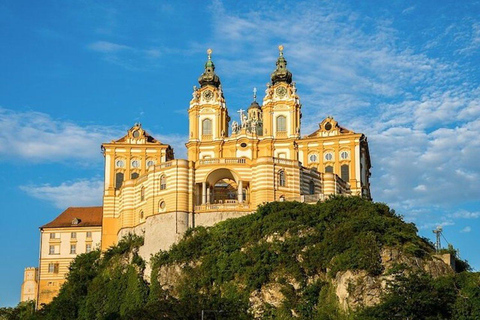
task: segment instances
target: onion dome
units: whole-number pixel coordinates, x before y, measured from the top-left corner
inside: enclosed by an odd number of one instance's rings
[[[202,88],[203,87],[207,85],[212,85],[218,88],[220,84],[220,79],[215,73],[215,66],[212,60],[211,61],[211,56],[212,50],[208,48],[207,52],[208,56],[208,60],[205,64],[205,70],[199,78],[198,81]]]
[[[273,72],[271,76],[271,80],[273,85],[279,82],[285,82],[289,85],[292,81],[292,73],[286,68],[287,64],[287,62],[284,57],[283,55],[283,51],[284,47],[281,45],[277,48],[279,48],[279,58],[277,59],[275,72]]]

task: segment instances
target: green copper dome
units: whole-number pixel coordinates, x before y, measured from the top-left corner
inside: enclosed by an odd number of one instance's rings
[[[281,82],[285,82],[289,85],[292,81],[292,74],[287,68],[287,62],[283,55],[283,47],[281,44],[279,47],[279,58],[277,59],[275,71],[272,73],[271,78],[272,84],[275,84]]]
[[[208,60],[205,64],[205,69],[201,76],[200,76],[198,80],[199,84],[203,87],[207,85],[212,85],[218,88],[220,84],[220,79],[215,73],[215,66],[212,60],[211,61],[211,56],[212,50],[208,48],[207,52],[208,56]]]

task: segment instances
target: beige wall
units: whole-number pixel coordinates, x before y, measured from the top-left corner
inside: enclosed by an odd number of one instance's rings
[[[49,303],[58,293],[62,284],[63,284],[70,264],[78,254],[86,253],[86,244],[91,244],[92,251],[100,247],[101,243],[101,227],[67,227],[65,228],[44,228],[41,232],[41,245],[40,250],[39,273],[38,298],[37,303],[39,307],[43,303]],[[70,253],[70,248],[73,243],[76,247],[76,253]],[[55,254],[50,254],[50,246],[55,246]],[[48,269],[50,264],[57,265],[52,272]],[[87,231],[90,231],[92,234],[91,238],[87,238]],[[71,237],[72,232],[76,232],[76,238]],[[51,234],[55,234],[55,238],[50,238]]]
[[[24,280],[21,287],[21,296],[20,301],[22,302],[32,300],[36,300],[37,298],[38,275],[38,269],[34,267],[29,267],[24,269]]]

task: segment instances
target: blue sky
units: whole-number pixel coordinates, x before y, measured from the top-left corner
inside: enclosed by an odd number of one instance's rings
[[[331,114],[341,125],[368,136],[373,164],[371,184],[374,200],[387,203],[408,220],[416,223],[422,235],[433,240],[432,228],[442,224],[445,236],[476,269],[480,269],[479,239],[480,215],[480,72],[480,3],[476,1],[197,1],[184,2],[141,1],[37,1],[3,0],[0,4],[0,175],[1,226],[0,307],[18,303],[24,267],[38,265],[39,226],[52,219],[68,206],[101,205],[103,162],[99,144],[121,136],[137,121],[158,139],[175,147],[176,157],[183,157],[188,125],[187,110],[193,87],[202,71],[207,48],[212,48],[217,73],[221,78],[230,114],[236,119],[236,110],[247,107],[251,101],[253,87],[257,87],[261,96],[278,55],[277,46],[282,43],[303,105],[303,134],[312,133],[323,118]]]

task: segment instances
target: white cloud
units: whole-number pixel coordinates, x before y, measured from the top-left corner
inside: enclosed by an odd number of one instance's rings
[[[471,219],[475,219],[480,217],[480,211],[476,211],[474,212],[466,210],[459,210],[454,213],[449,215],[449,217],[454,218]]]
[[[446,208],[467,201],[478,201],[478,192],[475,181],[480,181],[480,163],[477,159],[480,152],[480,87],[458,62],[431,56],[425,47],[413,47],[400,40],[399,34],[389,17],[372,19],[356,12],[346,4],[334,2],[292,3],[286,8],[256,7],[254,11],[242,13],[226,10],[222,2],[214,0],[212,10],[214,32],[207,45],[195,44],[195,48],[212,46],[218,54],[213,56],[218,66],[227,65],[225,72],[218,73],[224,79],[234,78],[236,83],[250,83],[250,78],[268,74],[274,69],[277,44],[285,44],[285,55],[296,82],[303,105],[303,133],[316,128],[316,124],[327,115],[333,115],[343,125],[368,136],[373,164],[372,186],[374,199],[391,203],[409,219],[424,217],[431,220]],[[455,25],[443,32],[457,35],[458,46],[477,44],[478,32],[477,24],[468,22],[471,30]],[[404,15],[413,11],[415,7],[404,9]],[[238,52],[248,52],[248,64],[244,56]],[[446,35],[431,34],[432,39]],[[461,30],[466,37],[458,38]]]
[[[20,189],[26,192],[29,196],[53,203],[57,208],[62,209],[72,206],[96,206],[102,204],[103,185],[103,181],[99,179],[93,179],[91,180],[86,180],[68,181],[56,186],[53,186],[49,184],[39,185],[33,185],[21,186]]]
[[[98,41],[88,45],[88,48],[94,51],[96,51],[104,53],[109,53],[116,52],[124,50],[132,50],[132,48],[128,46],[120,44],[118,44],[106,41]]]
[[[101,143],[109,140],[113,137],[119,136],[121,131],[110,127],[91,125],[81,126],[71,122],[57,120],[44,113],[30,111],[20,112],[2,108],[0,106],[0,127],[5,129],[0,131],[0,160],[17,161],[18,158],[36,162],[59,162],[71,159],[81,160],[90,159],[94,159],[101,160],[100,147]],[[5,128],[13,128],[9,131]]]
[[[470,226],[467,226],[465,227],[459,232],[464,233],[468,233],[472,231],[470,230],[472,230]]]

